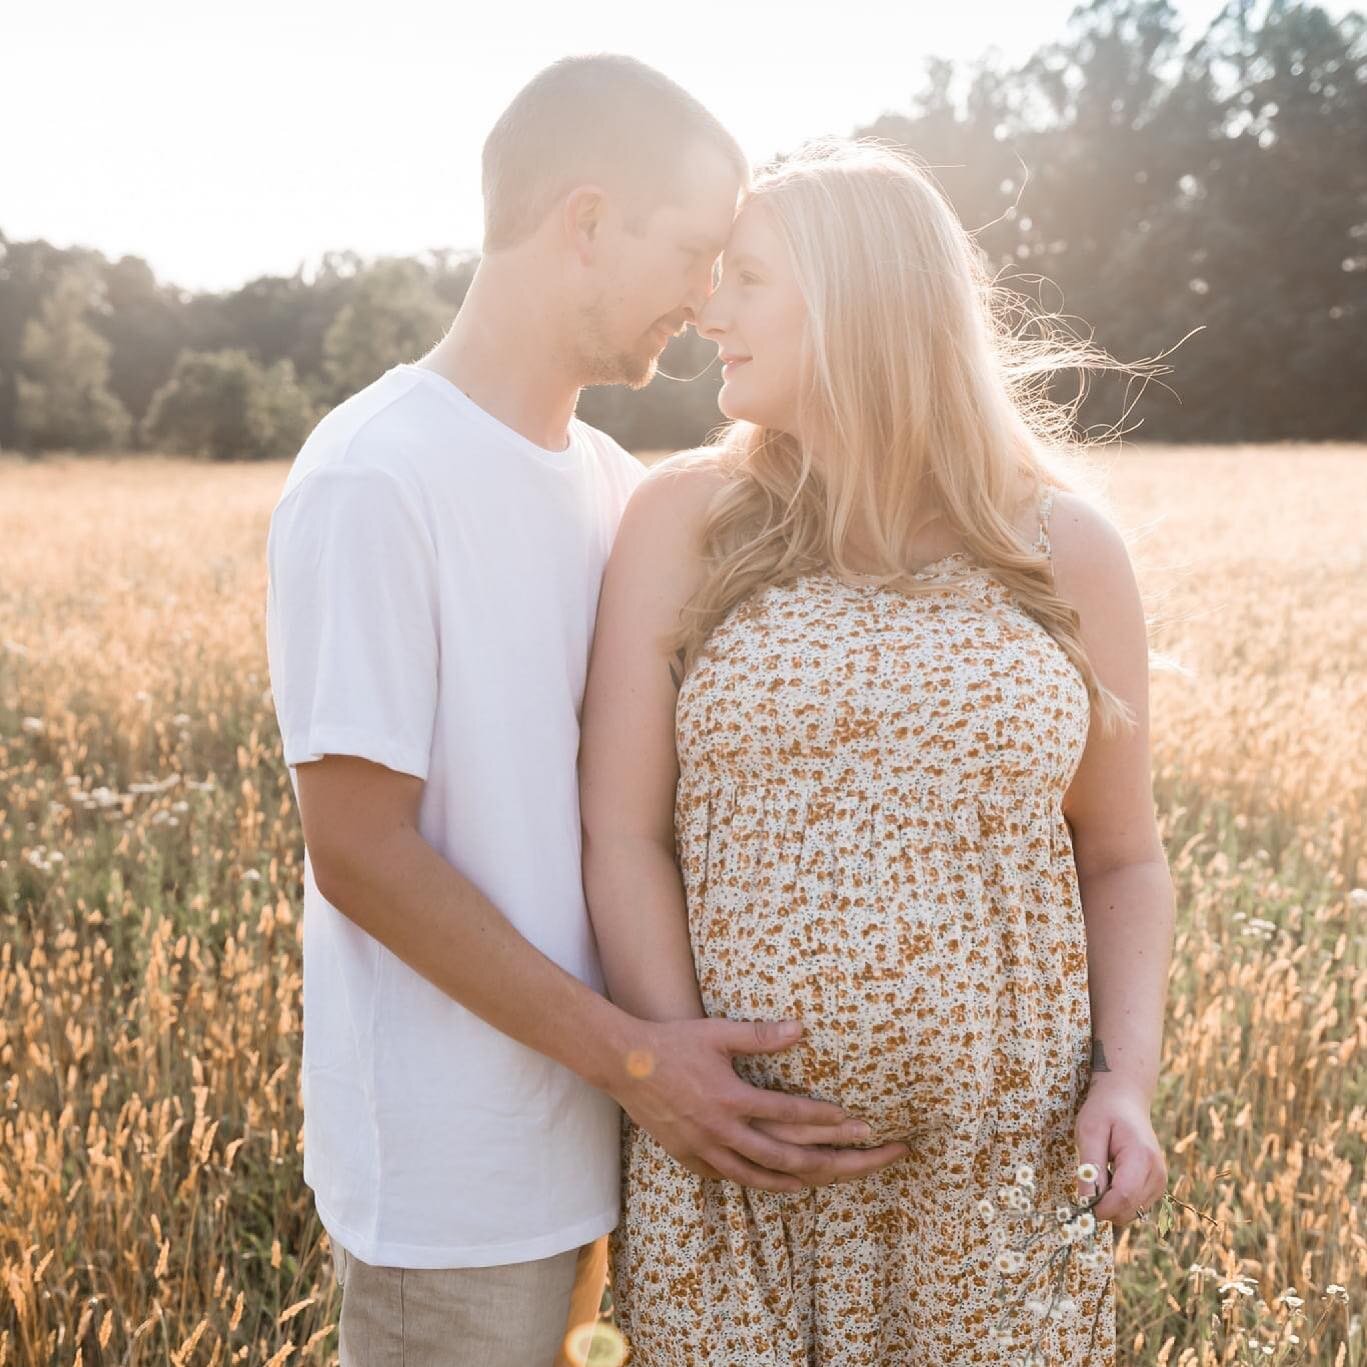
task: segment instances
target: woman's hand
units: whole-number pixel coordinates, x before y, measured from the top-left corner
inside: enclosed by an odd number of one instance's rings
[[[1107,1220],[1118,1227],[1128,1223],[1165,1193],[1167,1182],[1166,1159],[1151,1125],[1148,1097],[1140,1087],[1109,1078],[1093,1083],[1075,1121],[1075,1137],[1080,1162],[1094,1164],[1099,1175],[1095,1184],[1079,1183],[1080,1198],[1086,1200],[1099,1188],[1104,1194],[1091,1211],[1097,1220]]]

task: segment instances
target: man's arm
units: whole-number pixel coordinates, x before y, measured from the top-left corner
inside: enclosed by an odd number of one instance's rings
[[[735,1073],[730,1056],[788,1048],[801,1034],[770,1022],[693,1021],[648,1023],[629,1015],[555,964],[521,935],[481,892],[423,839],[416,826],[422,780],[352,756],[332,755],[297,767],[301,815],[315,880],[329,902],[417,972],[501,1032],[557,1061],[611,1096],[670,1152],[697,1170],[777,1191],[798,1191],[806,1184],[831,1180],[868,1158],[859,1150],[837,1153],[781,1142],[747,1124],[749,1118],[795,1126],[821,1127],[833,1143],[854,1143],[865,1136],[834,1104],[752,1088]]]

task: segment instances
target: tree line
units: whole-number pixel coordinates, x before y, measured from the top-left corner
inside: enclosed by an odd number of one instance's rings
[[[1124,421],[1140,438],[1192,441],[1367,438],[1367,21],[1356,11],[1337,18],[1319,6],[1279,0],[1233,0],[1196,41],[1183,42],[1176,10],[1165,0],[1092,0],[1075,10],[1064,34],[1014,67],[989,56],[968,66],[932,59],[909,109],[853,131],[906,147],[927,163],[1002,280],[1039,311],[1060,315],[1122,361],[1166,354],[1171,374],[1136,397],[1115,377],[1094,382],[1079,416],[1090,427]],[[291,455],[321,413],[398,361],[415,358],[436,340],[464,299],[478,255],[454,250],[371,260],[342,251],[290,276],[262,276],[233,291],[193,293],[157,279],[145,261],[0,235],[0,447],[28,451],[157,448],[218,459]],[[645,390],[590,389],[579,413],[635,449],[694,445],[717,423],[714,348],[691,332],[669,344],[660,374]]]

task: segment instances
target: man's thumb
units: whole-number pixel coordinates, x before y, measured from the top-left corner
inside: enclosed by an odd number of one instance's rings
[[[731,1028],[724,1039],[724,1044],[730,1053],[739,1054],[774,1052],[790,1047],[802,1037],[803,1029],[801,1022],[793,1020],[780,1021],[763,1021],[731,1022]]]

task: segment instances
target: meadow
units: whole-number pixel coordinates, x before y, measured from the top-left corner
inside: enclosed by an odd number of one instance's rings
[[[338,1307],[327,1243],[302,1180],[299,1105],[301,837],[271,707],[263,638],[264,534],[284,465],[218,465],[140,458],[0,463],[0,1364],[333,1363]],[[1367,934],[1367,447],[1134,448],[1108,462],[1114,516],[1134,537],[1134,555],[1153,620],[1155,789],[1179,907],[1156,1128],[1169,1156],[1169,1201],[1117,1240],[1121,1362],[1140,1364],[1306,1363],[1360,1367],[1367,1357]]]

